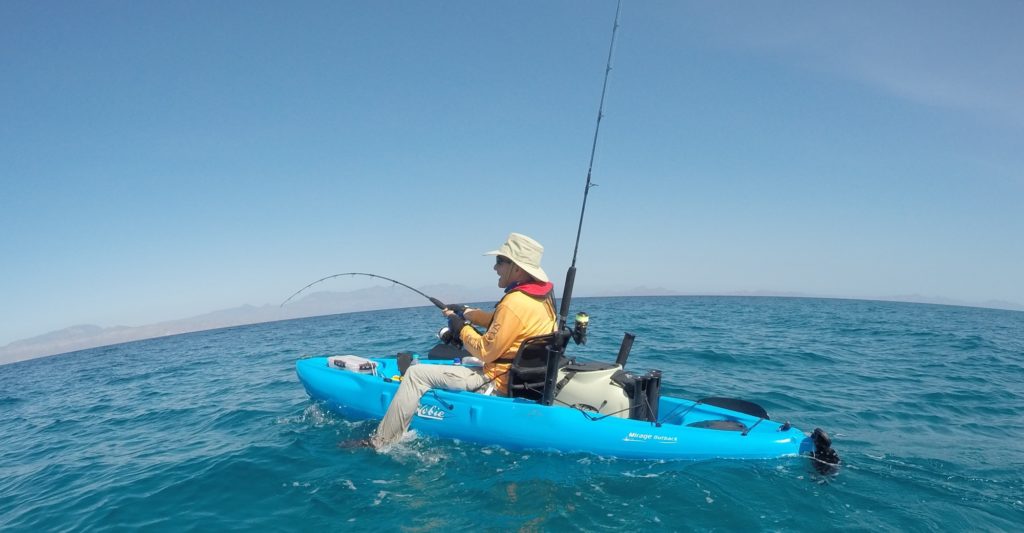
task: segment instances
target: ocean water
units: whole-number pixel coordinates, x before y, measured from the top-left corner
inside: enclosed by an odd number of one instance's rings
[[[591,314],[590,343],[573,351],[582,358],[613,361],[624,330],[638,334],[628,366],[664,371],[663,393],[686,397],[733,396],[761,403],[770,414],[808,432],[818,425],[829,431],[845,465],[836,476],[820,477],[805,459],[684,462],[631,461],[580,454],[512,451],[426,437],[410,439],[388,453],[338,448],[339,441],[368,435],[374,424],[344,420],[309,401],[294,373],[295,359],[326,354],[390,355],[407,348],[426,352],[443,321],[435,308],[415,308],[330,316],[232,328],[135,342],[0,366],[0,531],[210,530],[373,530],[616,531],[628,528],[668,530],[798,530],[1021,531],[1024,523],[1024,313],[959,307],[826,299],[695,297],[576,299],[573,308]]]

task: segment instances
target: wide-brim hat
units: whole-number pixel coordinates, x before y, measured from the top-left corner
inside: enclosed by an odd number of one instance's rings
[[[507,240],[496,250],[487,252],[483,255],[493,255],[506,257],[535,279],[541,282],[549,282],[549,278],[540,265],[544,249],[542,245],[528,236],[516,233],[510,233]]]

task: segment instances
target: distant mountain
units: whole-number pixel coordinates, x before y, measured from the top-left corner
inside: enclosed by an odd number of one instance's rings
[[[309,294],[283,307],[268,304],[261,306],[246,305],[212,312],[188,318],[135,327],[122,326],[102,327],[95,325],[79,325],[14,342],[0,348],[0,364],[114,344],[190,332],[281,320],[352,312],[431,305],[422,297],[399,286],[375,287],[347,292],[317,292]],[[445,302],[478,302],[496,300],[498,295],[493,287],[470,289],[453,285],[424,286],[423,291]]]
[[[882,297],[877,300],[903,302],[972,307],[990,308],[1017,311],[1024,311],[1024,306],[1018,303],[1001,300],[990,300],[983,302],[971,302],[942,297],[933,297],[916,294]]]
[[[423,297],[398,286],[368,288],[346,292],[317,292],[311,293],[283,307],[268,304],[261,306],[246,305],[212,312],[188,318],[135,327],[122,326],[102,327],[95,325],[79,325],[14,342],[0,348],[0,364],[114,344],[190,332],[281,320],[352,312],[431,305]],[[434,285],[421,288],[425,292],[445,302],[455,303],[496,301],[500,295],[494,287],[470,289],[453,285]],[[977,307],[986,307],[1024,312],[1024,306],[1013,302],[999,301],[973,303],[943,298],[914,295],[903,295],[879,298],[877,300]],[[656,296],[685,294],[663,288],[635,287],[630,289],[613,289],[589,293],[584,296]],[[725,293],[729,296],[827,297],[796,293],[762,291]]]
[[[156,336],[142,332],[142,328],[119,326],[104,328],[94,325],[78,325],[38,336],[13,342],[4,347],[0,348],[0,364],[9,363],[41,356],[50,355],[129,341]]]
[[[727,296],[754,297],[774,297],[797,298],[822,298],[823,296],[814,295],[800,292],[784,291],[778,291],[759,290],[755,291],[740,291],[724,293],[720,295]]]
[[[637,296],[672,296],[683,295],[680,292],[660,287],[654,287],[638,286],[630,288],[610,288],[589,293],[585,296],[602,297]],[[561,296],[561,293],[555,296]]]
[[[980,307],[984,307],[1008,310],[1024,311],[1024,305],[1012,302],[1001,300],[988,300],[979,304]]]

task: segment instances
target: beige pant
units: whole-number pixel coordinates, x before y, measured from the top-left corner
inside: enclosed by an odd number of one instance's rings
[[[477,371],[461,366],[418,364],[409,367],[384,417],[371,437],[370,442],[376,449],[399,440],[409,426],[418,406],[421,396],[431,389],[460,390],[475,390],[484,384],[485,378]]]

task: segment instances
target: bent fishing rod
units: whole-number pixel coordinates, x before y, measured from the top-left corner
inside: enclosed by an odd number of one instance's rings
[[[611,65],[621,9],[621,0],[618,0],[608,53],[602,89],[586,179],[581,210],[572,261],[566,275],[566,280],[559,312],[559,332],[565,327],[570,304],[576,271],[576,263],[582,227],[589,190],[597,184],[592,184],[592,173],[598,137],[603,116],[603,110],[609,76],[612,69]]]
[[[426,298],[434,305],[441,309],[445,309],[448,306],[439,300],[426,294],[415,288],[393,279],[371,273],[355,272],[347,272],[332,275],[322,278],[311,283],[294,293],[281,303],[279,307],[282,307],[296,296],[312,286],[327,280],[343,276],[365,276],[385,280],[409,289]]]

